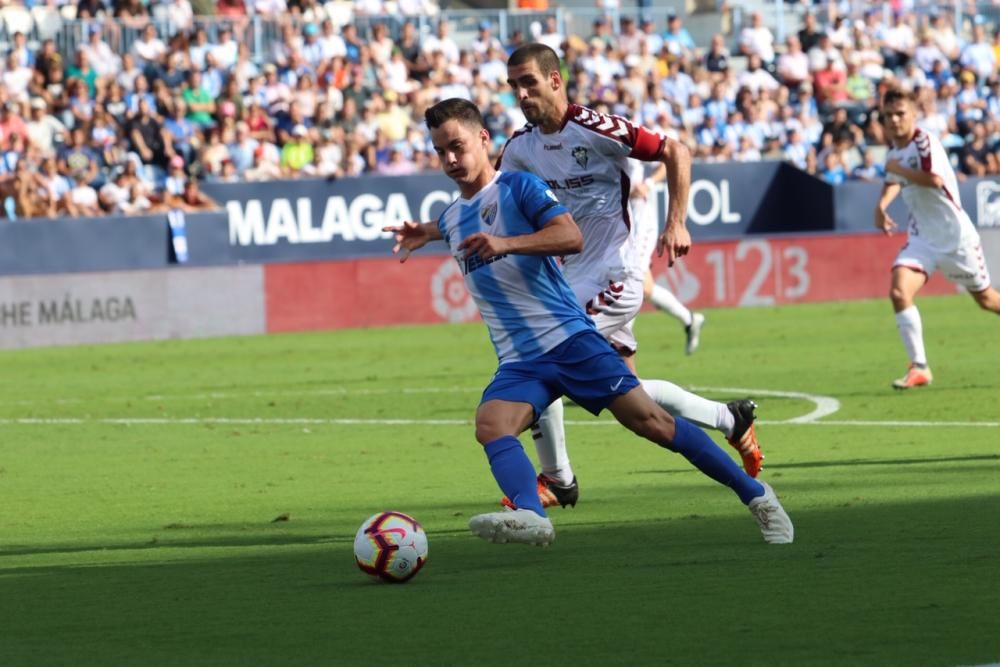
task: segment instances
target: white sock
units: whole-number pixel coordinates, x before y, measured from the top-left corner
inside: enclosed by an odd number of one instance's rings
[[[672,415],[680,416],[703,427],[720,431],[729,437],[734,427],[734,417],[725,404],[709,400],[687,391],[672,383],[662,380],[641,380],[641,381],[644,390],[656,403]]]
[[[921,317],[916,305],[911,306],[895,314],[898,330],[910,361],[916,365],[926,366],[927,362],[924,346]]]
[[[690,325],[693,321],[691,311],[669,290],[655,283],[650,294],[649,300],[655,307],[669,314],[680,321],[686,327]]]
[[[574,477],[567,451],[564,424],[564,406],[561,397],[548,406],[540,415],[538,421],[531,429],[540,465],[544,474],[556,480],[561,484],[567,485],[571,483]]]

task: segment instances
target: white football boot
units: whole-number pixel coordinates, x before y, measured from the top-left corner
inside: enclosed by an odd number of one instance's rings
[[[700,341],[700,333],[705,321],[705,316],[700,313],[693,313],[692,318],[692,323],[685,327],[686,339],[685,351],[687,355],[691,355],[698,349]]]
[[[544,546],[551,544],[555,537],[554,527],[549,519],[526,509],[481,514],[472,517],[469,523],[470,530],[482,539],[496,543],[512,542]]]
[[[772,488],[768,484],[761,482],[765,490],[764,495],[754,498],[748,505],[749,510],[754,516],[761,530],[765,542],[772,544],[789,544],[793,542],[794,536],[794,528],[790,518],[783,508]]]

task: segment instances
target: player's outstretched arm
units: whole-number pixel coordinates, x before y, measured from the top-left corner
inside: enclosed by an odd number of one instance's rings
[[[691,180],[691,154],[686,145],[668,138],[664,144],[662,161],[665,166],[669,196],[666,226],[657,243],[657,255],[662,256],[666,251],[668,259],[668,265],[672,265],[677,258],[687,254],[691,245],[691,238],[686,226],[687,210]]]
[[[439,240],[443,238],[436,223],[431,222],[423,223],[407,221],[403,225],[383,227],[383,231],[392,232],[395,237],[396,243],[393,248],[393,253],[398,254],[402,251],[400,262],[405,262],[411,252],[420,248],[430,241]]]
[[[901,190],[901,184],[887,182],[884,183],[880,198],[874,212],[874,217],[875,227],[880,230],[887,236],[891,236],[897,227],[896,223],[892,219],[887,212],[888,207]]]
[[[535,233],[513,236],[496,236],[480,232],[466,238],[458,247],[466,251],[466,256],[479,255],[484,261],[503,254],[516,254],[550,256],[561,256],[579,253],[583,247],[583,237],[577,225],[569,213],[563,213],[553,217]]]

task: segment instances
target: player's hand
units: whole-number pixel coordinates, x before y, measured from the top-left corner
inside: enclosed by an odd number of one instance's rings
[[[676,259],[687,254],[691,246],[691,239],[690,234],[686,228],[682,226],[675,226],[668,224],[665,230],[660,236],[657,243],[657,252],[658,256],[662,256],[666,251],[668,260],[668,266],[673,266]]]
[[[401,263],[406,261],[412,251],[417,250],[428,242],[429,238],[427,232],[420,222],[407,221],[399,226],[387,226],[383,227],[383,231],[394,233],[396,243],[393,248],[392,253],[399,254],[401,250],[403,253],[400,258]]]
[[[482,260],[488,260],[499,255],[507,254],[508,244],[506,238],[491,235],[482,232],[478,232],[468,237],[460,243],[459,250],[465,250],[465,257],[470,257],[477,254]]]
[[[893,159],[887,162],[885,167],[887,173],[892,173],[903,176],[902,165],[899,160]]]
[[[892,236],[893,232],[897,230],[897,225],[893,219],[884,211],[880,209],[876,209],[875,216],[875,227],[883,232],[884,236]]]
[[[645,199],[649,196],[649,188],[644,181],[633,184],[630,196]]]

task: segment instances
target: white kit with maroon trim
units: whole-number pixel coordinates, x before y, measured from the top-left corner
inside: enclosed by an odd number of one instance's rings
[[[543,134],[537,126],[528,125],[515,133],[506,145],[498,166],[504,171],[529,171],[543,179],[562,203],[570,210],[584,237],[584,248],[582,253],[564,258],[564,275],[582,304],[587,302],[611,283],[621,282],[635,272],[634,250],[630,236],[631,219],[628,202],[631,187],[629,157],[650,161],[660,159],[665,138],[617,116],[603,114],[578,105],[570,105],[558,132]]]
[[[886,180],[891,183],[902,184],[901,195],[910,212],[909,223],[909,233],[911,237],[918,237],[928,246],[939,252],[949,253],[969,244],[978,244],[978,233],[968,215],[961,207],[957,179],[946,152],[938,138],[922,129],[917,129],[909,143],[903,148],[891,147],[886,156],[886,162],[896,160],[906,167],[920,170],[938,175],[943,181],[943,186],[937,189],[917,186],[895,174],[887,174]]]

